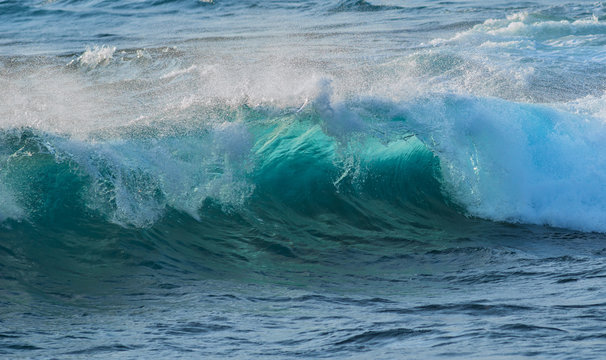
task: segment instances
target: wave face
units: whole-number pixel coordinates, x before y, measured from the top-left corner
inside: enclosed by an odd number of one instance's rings
[[[390,209],[392,219],[415,218],[418,211],[457,212],[448,208],[451,201],[443,191],[439,158],[407,127],[403,108],[387,103],[330,104],[325,94],[303,108],[288,110],[241,107],[211,110],[219,121],[189,123],[178,126],[145,125],[122,128],[119,133],[101,131],[90,138],[80,139],[30,128],[13,128],[2,131],[3,176],[2,183],[12,200],[3,211],[3,217],[36,222],[70,213],[76,216],[86,213],[126,227],[146,228],[152,226],[173,209],[198,221],[203,216],[205,204],[214,202],[229,214],[235,212],[263,214],[279,219],[286,208],[313,223],[318,212],[337,216],[345,225],[360,221],[347,215],[369,216],[368,224]],[[394,113],[391,119],[376,121],[386,112]],[[358,112],[351,111],[350,106],[358,108]],[[364,198],[375,203],[364,204]]]
[[[503,100],[450,95],[435,95],[398,103],[380,99],[364,99],[334,104],[330,102],[330,85],[325,83],[317,98],[297,109],[253,108],[242,106],[207,110],[203,118],[179,124],[130,125],[119,129],[99,130],[82,139],[32,128],[9,128],[2,131],[2,188],[7,200],[2,206],[2,218],[36,221],[70,211],[93,213],[111,223],[137,227],[152,227],[170,208],[199,220],[205,203],[212,200],[228,211],[262,212],[285,207],[312,220],[316,210],[331,209],[347,223],[360,221],[347,216],[357,212],[371,218],[386,216],[394,220],[424,221],[416,212],[426,212],[434,220],[457,213],[493,220],[555,226],[590,231],[606,231],[604,216],[606,209],[601,185],[606,178],[603,168],[606,151],[601,141],[605,134],[601,120],[543,106],[514,103]],[[281,209],[272,216],[279,217]]]
[[[91,264],[105,264],[93,270],[100,278],[115,276],[129,268],[148,268],[167,277],[183,271],[211,276],[249,276],[262,269],[274,274],[289,272],[293,264],[316,271],[329,271],[320,265],[324,256],[334,257],[334,249],[349,244],[355,248],[370,246],[377,256],[397,248],[407,254],[441,248],[461,239],[478,241],[490,233],[507,236],[511,230],[499,222],[546,225],[584,231],[605,232],[602,154],[604,150],[601,121],[544,106],[515,103],[497,99],[435,95],[403,102],[369,99],[331,103],[329,85],[325,83],[318,97],[299,108],[283,109],[240,106],[206,110],[216,121],[193,120],[179,124],[139,124],[111,130],[98,130],[83,139],[27,127],[1,131],[2,187],[4,201],[0,209],[8,249],[18,247],[20,256],[10,251],[5,265],[14,271],[25,271],[16,259],[25,257],[27,264],[42,268],[46,276],[64,278],[91,271]],[[20,279],[35,288],[48,288],[44,280]],[[65,274],[64,258],[73,262]],[[276,263],[276,257],[291,260]]]
[[[606,70],[605,66],[606,11],[602,3],[581,1],[481,2],[446,2],[374,0],[285,1],[179,0],[137,1],[92,0],[0,1],[0,324],[0,357],[25,357],[226,358],[398,358],[414,349],[420,358],[467,357],[472,346],[477,356],[485,359],[560,353],[571,358],[600,358],[596,338],[603,338],[603,288],[606,221]]]

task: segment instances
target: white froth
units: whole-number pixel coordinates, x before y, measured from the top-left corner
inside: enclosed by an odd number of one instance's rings
[[[580,115],[586,117],[590,117],[601,120],[606,125],[606,92],[600,96],[589,95],[564,104],[556,105],[563,109]]]
[[[198,133],[191,136],[167,137],[160,139],[113,140],[97,142],[55,139],[56,152],[65,155],[89,181],[84,199],[88,207],[103,215],[109,220],[118,224],[139,227],[151,226],[164,215],[168,207],[185,212],[197,219],[205,200],[213,199],[227,209],[242,206],[255,187],[246,180],[246,173],[251,170],[248,156],[252,146],[252,139],[246,127],[238,123],[222,123],[217,125],[208,133]]]
[[[360,131],[365,128],[365,124],[356,113],[348,109],[346,105],[331,104],[331,98],[333,95],[333,90],[330,81],[324,80],[319,83],[320,92],[313,102],[315,110],[319,113],[320,117],[323,121],[322,126],[327,134],[339,140],[344,141],[352,133]]]
[[[441,159],[445,190],[456,198],[472,215],[493,220],[541,224],[590,231],[606,231],[606,193],[603,188],[606,181],[606,127],[603,121],[590,117],[582,117],[545,107],[512,103],[500,100],[445,96],[438,96],[433,99],[422,100],[409,110],[410,124],[423,140],[432,146]]]
[[[432,40],[430,44],[436,46],[451,43],[465,43],[468,47],[488,42],[510,46],[512,41],[532,41],[547,44],[551,41],[556,41],[570,36],[579,37],[594,35],[606,35],[606,22],[600,20],[594,16],[584,19],[572,20],[546,20],[540,17],[533,16],[525,12],[510,15],[503,19],[489,19],[478,25],[468,30],[460,32],[449,38],[440,38]],[[593,37],[596,41],[600,39]]]
[[[108,46],[105,45],[101,46],[95,46],[91,48],[90,47],[74,61],[76,61],[82,65],[85,65],[91,68],[94,68],[100,65],[105,65],[109,63],[113,57],[116,47]]]

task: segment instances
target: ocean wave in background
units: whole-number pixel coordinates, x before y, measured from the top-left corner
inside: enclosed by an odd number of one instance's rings
[[[602,288],[606,212],[605,81],[606,17],[602,3],[515,3],[359,1],[74,1],[0,1],[0,300],[3,305],[0,354],[17,357],[80,356],[172,357],[195,356],[394,358],[417,348],[420,357],[576,356],[599,359],[604,292]]]

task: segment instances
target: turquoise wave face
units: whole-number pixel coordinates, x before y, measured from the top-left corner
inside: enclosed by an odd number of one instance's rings
[[[254,211],[260,207],[285,207],[310,217],[322,210],[337,215],[342,209],[347,222],[347,209],[365,198],[394,207],[393,213],[406,213],[406,208],[432,210],[447,205],[442,193],[439,160],[429,148],[400,124],[381,123],[376,129],[353,113],[334,115],[342,119],[326,121],[327,110],[311,106],[298,112],[280,112],[240,108],[227,115],[228,119],[243,118],[209,126],[178,129],[157,136],[157,129],[148,127],[128,129],[125,136],[99,134],[88,140],[77,140],[69,137],[30,129],[11,129],[2,132],[3,171],[2,176],[3,189],[13,201],[3,207],[3,218],[14,217],[18,220],[39,222],[72,212],[93,214],[113,223],[126,227],[149,227],[161,219],[169,208],[199,220],[208,201],[216,202],[227,212]],[[382,134],[385,126],[400,128],[400,133]],[[374,210],[362,208],[359,213],[373,214]]]
[[[605,31],[602,6],[539,4],[524,11],[506,4],[481,7],[472,15],[466,5],[432,8],[421,2],[409,6],[359,1],[310,2],[291,5],[281,2],[235,2],[197,3],[178,1],[147,3],[82,2],[71,6],[61,0],[47,4],[6,2],[0,5],[34,17],[32,22],[7,21],[14,43],[0,42],[6,56],[0,57],[0,181],[0,224],[2,228],[4,267],[26,270],[27,266],[55,270],[59,277],[78,272],[78,279],[98,265],[94,273],[125,274],[128,269],[220,273],[275,267],[278,273],[285,269],[270,258],[290,257],[304,268],[326,254],[318,249],[370,246],[378,257],[384,248],[429,249],[481,234],[505,232],[511,224],[545,225],[591,232],[605,232],[605,167],[602,48]],[[108,13],[141,20],[135,29],[124,24],[119,36],[90,25],[91,32],[70,36],[70,41],[51,40],[65,32],[45,23],[116,22]],[[155,20],[168,12],[183,19],[175,29],[182,36],[173,42]],[[51,50],[38,47],[41,37],[18,26],[47,28]],[[269,14],[280,20],[266,28],[264,20]],[[204,32],[199,29],[200,19],[206,19]],[[294,24],[287,32],[283,23]]]
[[[171,209],[199,221],[208,202],[216,203],[226,212],[266,213],[278,219],[286,209],[315,222],[315,215],[328,214],[347,224],[367,224],[371,227],[385,217],[393,221],[424,222],[426,218],[440,220],[458,214],[500,221],[556,226],[591,231],[603,231],[603,195],[600,189],[605,175],[599,160],[588,156],[605,150],[599,141],[602,132],[600,121],[543,106],[514,103],[501,100],[448,95],[419,98],[409,102],[397,103],[376,99],[330,104],[329,88],[308,105],[291,109],[236,107],[216,108],[211,112],[222,121],[209,122],[194,120],[179,126],[149,125],[129,126],[108,132],[101,129],[85,140],[32,129],[10,129],[2,131],[2,191],[6,199],[0,209],[2,218],[34,222],[48,221],[74,213],[101,217],[107,222],[126,227],[145,228],[153,226]]]
[[[231,277],[276,277],[289,273],[287,282],[300,283],[308,272],[329,274],[331,264],[346,251],[369,251],[375,257],[390,257],[447,248],[460,241],[486,241],[487,236],[505,237],[517,228],[502,222],[559,226],[592,231],[603,231],[603,168],[596,159],[578,156],[601,152],[599,122],[594,126],[591,119],[549,107],[509,102],[503,100],[449,95],[425,97],[406,102],[371,99],[332,103],[328,84],[316,100],[292,109],[241,106],[206,109],[221,122],[193,120],[176,127],[158,123],[99,130],[84,138],[28,128],[5,129],[0,135],[2,244],[0,264],[11,274],[22,274],[6,279],[7,288],[25,286],[33,291],[64,293],[67,286],[86,292],[105,291],[102,282],[113,292],[112,279],[135,271],[140,279],[148,271],[156,276]],[[371,263],[359,270],[370,275],[376,270]]]
[[[64,293],[62,286],[82,287],[84,292],[101,290],[89,289],[133,271],[170,276],[187,273],[197,276],[258,276],[261,268],[281,274],[285,271],[309,271],[319,260],[318,256],[330,256],[344,245],[381,247],[388,242],[411,248],[460,236],[456,231],[444,236],[445,227],[456,227],[457,221],[465,219],[442,191],[439,158],[406,128],[399,117],[379,121],[382,112],[357,113],[346,104],[333,106],[322,97],[308,106],[287,110],[243,107],[214,109],[225,121],[217,123],[195,122],[180,127],[156,125],[132,126],[109,132],[99,131],[84,139],[27,128],[5,129],[0,136],[2,167],[0,183],[10,201],[2,204],[3,255],[0,263],[16,276],[11,280],[46,293]],[[401,130],[386,135],[386,126]],[[294,263],[285,264],[275,259],[290,258]]]

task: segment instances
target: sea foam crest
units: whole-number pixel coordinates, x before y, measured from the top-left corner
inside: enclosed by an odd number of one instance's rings
[[[199,211],[207,199],[214,199],[226,209],[242,206],[255,187],[247,181],[246,175],[249,170],[248,158],[252,145],[252,139],[246,127],[235,121],[210,125],[205,131],[174,137],[168,136],[156,139],[116,139],[97,142],[55,139],[55,149],[76,166],[79,172],[86,175],[89,182],[84,199],[87,206],[101,214],[114,223],[139,227],[151,226],[162,217],[168,207],[184,212],[197,219]]]
[[[547,46],[551,45],[558,46],[558,39],[567,39],[571,36],[586,42],[598,43],[601,36],[606,35],[606,22],[600,20],[594,16],[577,20],[561,19],[546,20],[542,17],[526,12],[512,14],[503,19],[489,19],[468,30],[460,32],[450,38],[440,38],[432,40],[428,43],[435,46],[450,43],[464,42],[466,46],[473,45],[495,46],[500,43],[507,47],[517,44],[520,49],[528,48],[535,49],[537,43]]]
[[[606,128],[602,120],[589,116],[581,116],[542,105],[533,105],[509,102],[505,100],[444,95],[416,102],[408,111],[409,124],[423,141],[434,150],[440,158],[445,190],[464,206],[470,214],[490,220],[542,224],[588,231],[606,231],[606,196],[603,185],[606,181],[606,147],[603,140],[606,136]]]
[[[108,64],[113,57],[117,47],[108,46],[104,45],[102,46],[95,46],[91,48],[87,47],[86,51],[77,58],[70,63],[71,65],[75,61],[82,65],[94,68],[100,65],[104,65]]]
[[[435,39],[429,42],[429,48],[415,58],[425,57],[430,59],[419,73],[424,74],[436,70],[437,76],[430,79],[437,84],[429,91],[436,92],[455,92],[480,96],[493,96],[515,101],[548,103],[569,101],[578,97],[593,94],[603,88],[601,76],[604,59],[603,44],[606,40],[606,21],[595,16],[579,15],[576,19],[567,17],[567,14],[551,15],[524,12],[513,14],[505,18],[489,19],[469,29],[459,32],[452,37]],[[585,77],[568,76],[572,73],[585,73],[589,70],[597,76]]]

